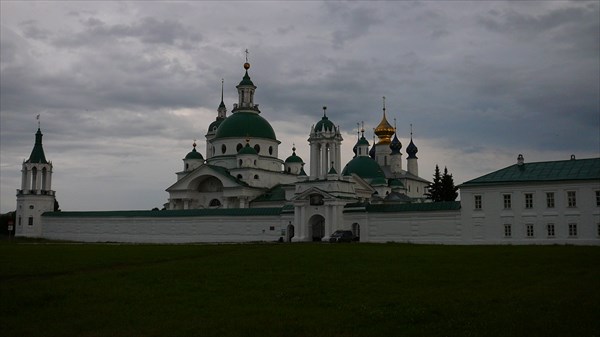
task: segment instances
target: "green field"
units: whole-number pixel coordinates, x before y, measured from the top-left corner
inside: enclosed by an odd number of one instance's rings
[[[0,244],[0,335],[5,336],[600,336],[600,247],[550,246],[445,246],[386,244],[254,244],[232,245],[124,245],[43,243],[4,240]]]

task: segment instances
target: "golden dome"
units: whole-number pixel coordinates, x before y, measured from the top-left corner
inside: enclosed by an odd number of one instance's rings
[[[379,124],[375,129],[375,134],[378,136],[379,140],[378,144],[390,144],[391,142],[391,138],[395,133],[395,129],[394,127],[390,125],[386,118],[385,110],[384,109],[382,121]]]

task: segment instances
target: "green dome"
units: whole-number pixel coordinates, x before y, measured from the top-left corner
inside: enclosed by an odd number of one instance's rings
[[[246,143],[245,147],[242,148],[238,153],[238,155],[243,154],[257,155],[257,153],[255,149],[248,144],[250,143]]]
[[[396,187],[400,188],[404,188],[404,186],[402,182],[398,179],[391,179],[389,182],[389,186],[393,188]]]
[[[198,152],[197,152],[195,148],[195,143],[194,146],[193,150],[186,155],[185,159],[197,159],[204,160],[203,156]]]
[[[315,125],[315,131],[332,131],[334,128],[334,124],[325,116],[323,116],[321,120]]]
[[[368,179],[372,180],[377,179],[377,183],[381,181],[378,179],[386,179],[383,171],[377,162],[371,158],[367,156],[357,156],[350,161],[345,167],[341,173],[346,176],[353,173],[364,179]]]
[[[225,119],[226,118],[221,118],[217,117],[217,119],[210,124],[208,130],[208,132],[215,131]]]
[[[292,155],[288,157],[285,161],[285,163],[303,163],[303,160],[298,156],[294,153]]]
[[[368,146],[370,145],[368,141],[364,136],[364,134],[358,141],[356,144],[357,148],[359,146]]]
[[[268,121],[267,121],[256,113],[241,111],[233,114],[226,118],[219,126],[214,139],[225,138],[263,138],[277,140],[273,129]]]

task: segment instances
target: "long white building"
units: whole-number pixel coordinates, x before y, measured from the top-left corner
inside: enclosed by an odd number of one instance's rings
[[[297,156],[294,148],[285,160],[279,159],[279,143],[275,131],[254,102],[256,88],[248,73],[250,66],[247,62],[242,80],[237,86],[238,100],[228,117],[222,94],[216,118],[207,129],[205,155],[200,154],[195,145],[184,158],[182,170],[176,173],[176,180],[167,190],[169,197],[164,210],[156,211],[54,212],[54,192],[51,185],[52,163],[47,161],[43,150],[41,129],[37,131],[34,148],[29,158],[23,162],[22,186],[17,192],[17,236],[95,242],[223,242],[273,241],[321,241],[339,229],[351,230],[363,242],[398,242],[460,244],[600,244],[600,158],[536,163],[526,163],[521,155],[516,164],[461,184],[461,202],[431,202],[425,197],[429,181],[418,176],[418,149],[410,136],[405,167],[401,152],[402,146],[394,127],[387,121],[384,101],[381,121],[375,130],[378,141],[371,145],[361,130],[353,147],[354,157],[344,165],[341,160],[343,138],[324,107],[322,117],[307,130],[310,153],[309,175],[305,173],[303,159]]]

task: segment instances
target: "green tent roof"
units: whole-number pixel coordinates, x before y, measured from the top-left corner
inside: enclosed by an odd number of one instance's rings
[[[276,140],[275,132],[269,122],[256,113],[252,112],[241,111],[232,114],[223,121],[219,126],[214,139],[225,138],[244,138],[248,137],[255,138],[263,138]]]
[[[541,162],[525,163],[521,165],[516,164],[463,183],[458,187],[465,187],[481,185],[503,184],[514,183],[558,181],[579,180],[600,180],[600,158],[592,158],[590,159],[578,159],[558,161]]]
[[[29,163],[40,163],[47,164],[48,162],[45,157],[45,156],[42,144],[42,139],[43,135],[40,130],[39,127],[35,135],[35,142],[34,147],[29,158],[26,162]]]

